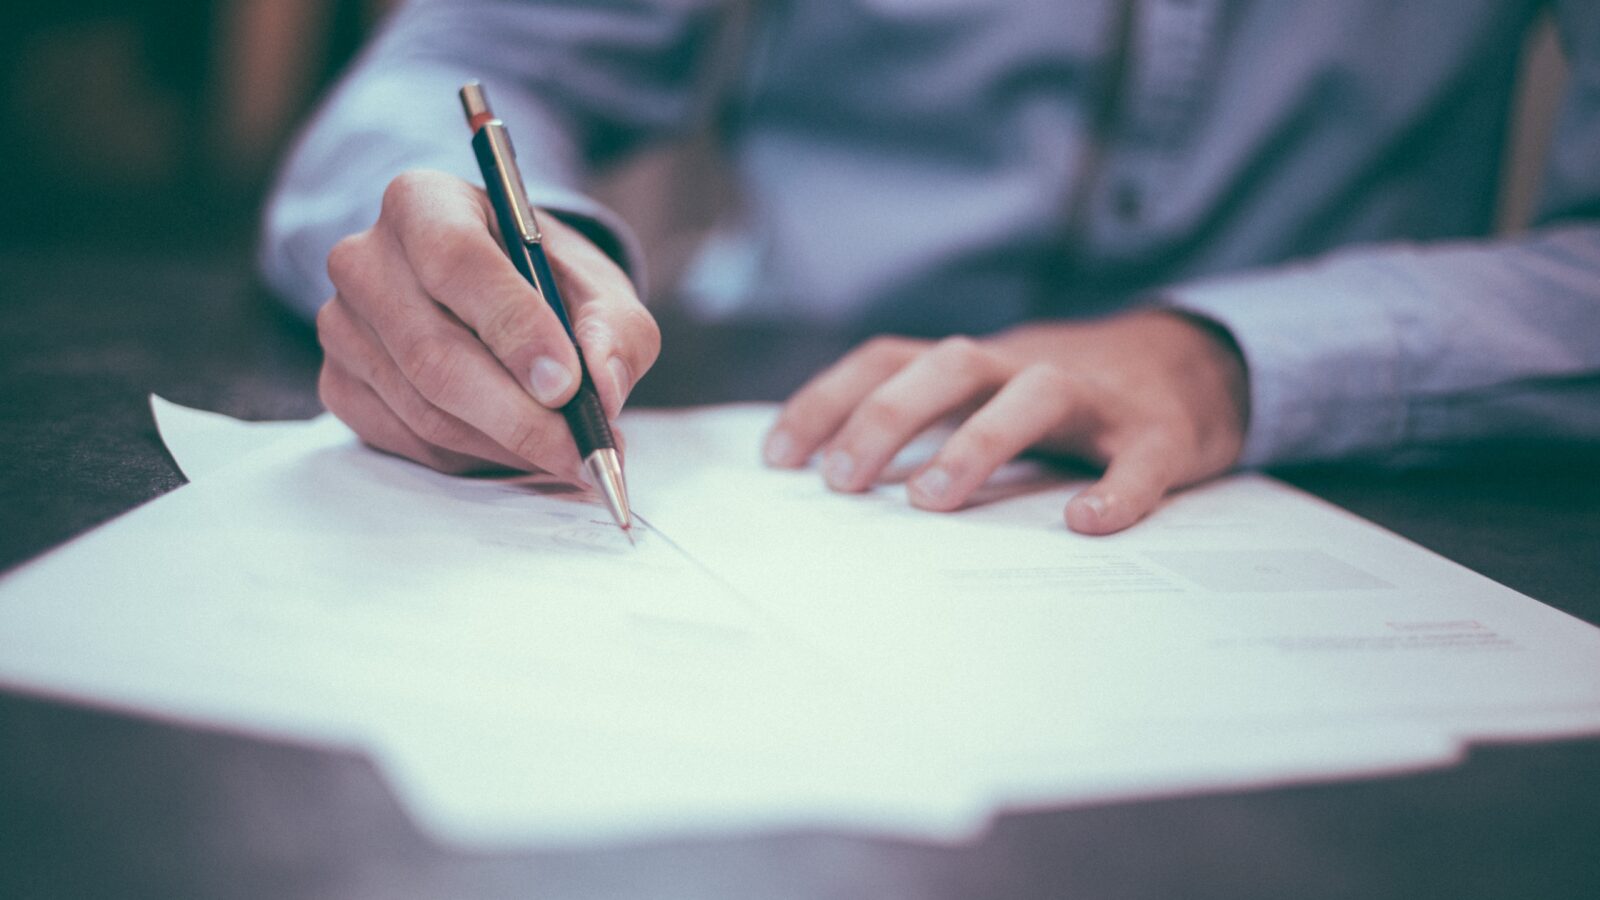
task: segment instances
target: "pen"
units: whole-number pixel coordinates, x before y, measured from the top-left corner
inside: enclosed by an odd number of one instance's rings
[[[613,436],[543,248],[542,236],[515,159],[515,152],[503,122],[493,114],[481,84],[474,80],[460,88],[460,99],[473,134],[472,143],[498,223],[503,242],[513,264],[556,314],[577,354],[581,379],[576,395],[561,409],[592,482],[600,489],[610,513],[631,543],[631,516],[621,464]]]

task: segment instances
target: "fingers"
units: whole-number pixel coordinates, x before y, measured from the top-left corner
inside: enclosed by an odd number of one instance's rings
[[[555,409],[570,399],[578,384],[577,356],[557,316],[512,264],[495,233],[490,205],[481,193],[466,183],[441,173],[407,172],[392,181],[385,193],[380,221],[397,240],[404,258],[426,295],[458,316],[542,405]]]
[[[484,468],[486,463],[497,467],[527,470],[531,462],[520,458],[462,420],[433,404],[417,390],[388,356],[376,335],[350,312],[343,300],[336,295],[319,314],[318,325],[327,360],[325,368],[334,370],[334,385],[341,378],[354,381],[376,396],[382,409],[367,403],[351,403],[349,408],[357,415],[370,412],[375,420],[339,416],[365,439],[378,428],[390,426],[389,418],[397,419],[420,444],[476,461],[476,465],[467,468]],[[383,448],[418,460],[417,455],[408,451],[412,444],[389,438],[382,443]],[[463,471],[463,465],[452,464],[448,471]]]
[[[862,491],[871,486],[897,453],[930,425],[975,398],[993,390],[1001,378],[1000,366],[970,338],[958,337],[944,340],[917,356],[858,403],[836,435],[829,442],[822,466],[823,476],[831,488],[843,491]]]
[[[850,352],[838,363],[813,378],[786,402],[764,444],[763,454],[768,464],[783,467],[803,466],[822,444],[835,434],[865,397],[914,358],[926,343],[902,338],[877,338]]]
[[[1046,322],[1020,327],[977,344],[961,338],[934,345],[901,339],[873,341],[809,383],[787,403],[763,450],[770,465],[803,466],[818,447],[827,447],[823,476],[834,488],[853,491],[868,488],[899,449],[937,418],[948,415],[967,419],[907,486],[911,503],[930,510],[956,510],[1005,462],[1032,448],[1106,463],[1101,479],[1070,502],[1063,513],[1069,527],[1086,534],[1104,534],[1127,528],[1154,509],[1170,489],[1220,474],[1234,464],[1243,441],[1247,381],[1238,352],[1185,320],[1167,315],[1133,314],[1091,323]]]
[[[913,505],[929,510],[948,511],[960,507],[997,469],[1060,428],[1085,407],[1084,389],[1063,372],[1051,366],[1034,365],[1022,371],[954,431],[931,460],[908,483],[908,496]]]
[[[587,238],[551,215],[541,218],[550,263],[568,309],[584,360],[608,416],[615,419],[634,385],[657,362],[661,341],[658,324],[638,299],[630,281],[617,265]]]
[[[1093,443],[1091,436],[1116,414],[1106,407],[1117,402],[1114,396],[1049,365],[1033,365],[1019,373],[956,430],[927,465],[908,484],[908,497],[915,506],[943,512],[959,508],[997,469],[1030,448],[1050,440],[1051,446]],[[1073,530],[1087,534],[1109,534],[1131,526],[1148,514],[1179,481],[1187,458],[1179,445],[1156,427],[1146,427],[1133,438],[1109,441],[1116,447],[1100,480],[1074,497],[1065,508],[1065,521]]]
[[[364,442],[380,450],[410,459],[434,469],[451,474],[461,474],[487,468],[483,459],[456,453],[423,441],[389,409],[371,388],[335,365],[324,366],[319,378],[319,395],[325,407],[353,428]]]
[[[583,235],[548,213],[540,217],[544,248],[574,334],[569,338],[557,315],[521,275],[505,254],[494,228],[492,210],[483,192],[443,173],[412,172],[396,179],[385,194],[384,213],[424,293],[463,321],[528,391],[546,408],[558,408],[570,400],[579,383],[578,355],[571,343],[575,336],[608,416],[615,417],[637,380],[654,364],[660,349],[659,329],[619,267]]]
[[[1096,535],[1113,533],[1133,525],[1154,509],[1168,491],[1178,483],[1185,455],[1158,431],[1149,431],[1112,456],[1103,475],[1097,482],[1074,497],[1065,508],[1065,520],[1071,529],[1080,533]]]
[[[951,435],[932,460],[908,482],[908,498],[918,507],[939,511],[957,510],[1000,467],[1028,449],[1046,442],[1055,445],[1093,443],[1091,435],[1115,414],[1105,406],[1116,402],[1116,397],[1078,381],[1053,366],[1035,364],[1014,378]],[[1190,455],[1158,427],[1148,426],[1131,438],[1110,441],[1117,445],[1100,480],[1074,497],[1065,508],[1065,522],[1076,532],[1095,535],[1114,533],[1141,521],[1181,479]]]
[[[426,401],[467,423],[527,463],[565,477],[576,477],[579,470],[575,447],[560,415],[540,405],[460,319],[434,301],[407,264],[399,239],[386,229],[376,229],[341,241],[329,258],[329,269],[341,302],[377,336],[384,352]],[[354,375],[364,370],[360,365],[346,365]]]

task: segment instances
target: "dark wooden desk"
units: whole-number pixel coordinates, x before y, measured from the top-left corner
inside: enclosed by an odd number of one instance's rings
[[[431,845],[408,823],[367,760],[310,747],[170,725],[12,694],[0,694],[0,897],[654,898],[1277,897],[1600,897],[1600,740],[1478,748],[1460,768],[1403,777],[1170,799],[1009,816],[976,845],[950,848],[814,833],[658,844],[603,851],[463,855]],[[148,392],[251,419],[314,414],[315,341],[309,332],[252,291],[244,261],[109,260],[86,266],[82,256],[0,259],[0,567],[9,568],[183,482],[156,436],[144,399]],[[1595,467],[1569,461],[1395,475],[1333,468],[1282,473],[1295,483],[1591,623],[1600,621],[1600,492]],[[636,395],[641,403],[777,398],[805,371],[838,349],[825,343],[801,347],[774,333],[676,334],[661,365]],[[757,373],[731,384],[705,366],[710,341]]]

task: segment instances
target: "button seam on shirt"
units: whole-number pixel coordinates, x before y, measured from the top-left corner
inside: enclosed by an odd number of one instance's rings
[[[1117,218],[1125,222],[1134,222],[1140,218],[1144,210],[1144,191],[1138,181],[1128,176],[1121,176],[1112,181],[1110,193],[1110,208]]]

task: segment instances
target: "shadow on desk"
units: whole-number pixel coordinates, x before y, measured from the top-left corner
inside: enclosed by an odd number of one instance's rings
[[[1592,898],[1600,879],[1600,740],[1481,748],[1456,769],[1377,780],[1174,798],[1005,816],[977,843],[952,848],[818,833],[788,833],[719,840],[669,841],[586,852],[458,853],[430,844],[406,819],[370,762],[356,755],[154,722],[0,694],[0,895],[10,898],[420,898],[926,898],[1192,897],[1239,898]]]

